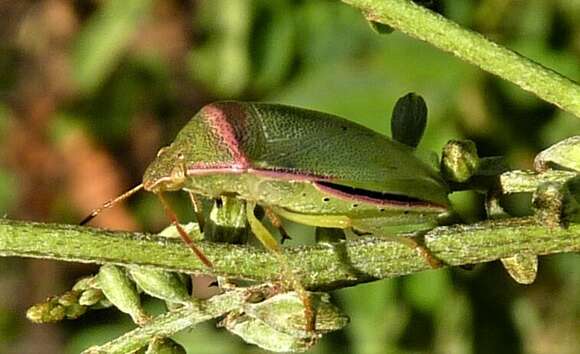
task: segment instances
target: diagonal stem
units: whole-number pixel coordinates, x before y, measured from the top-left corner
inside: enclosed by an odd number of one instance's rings
[[[479,33],[466,29],[442,16],[416,4],[410,0],[342,0],[361,10],[369,20],[383,23],[409,35],[429,43],[485,70],[513,83],[547,101],[575,115],[580,118],[580,84],[517,53],[489,40]]]

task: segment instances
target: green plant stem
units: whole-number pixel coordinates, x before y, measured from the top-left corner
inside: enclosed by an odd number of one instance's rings
[[[409,0],[343,0],[344,2],[360,9],[365,15],[370,20],[388,25],[400,31],[427,42],[441,49],[452,53],[462,59],[476,65],[482,69],[503,78],[575,115],[580,118],[580,85],[569,79],[519,54],[489,40],[479,33],[468,30],[438,14],[416,4]]]
[[[0,221],[0,255],[28,257],[95,263],[112,263],[122,265],[147,265],[167,270],[189,273],[208,273],[232,278],[251,279],[259,282],[274,281],[283,277],[282,267],[275,256],[256,247],[202,242],[198,245],[214,264],[215,269],[208,269],[178,240],[153,235],[125,232],[115,232],[80,226],[25,222],[5,219]],[[523,251],[539,255],[580,251],[580,224],[574,224],[567,228],[549,227],[539,224],[531,217],[489,221],[468,225],[460,225],[435,228],[425,235],[425,245],[433,255],[448,265],[475,264],[512,256]],[[305,287],[312,290],[331,290],[384,278],[398,276],[431,269],[419,253],[405,245],[387,240],[362,236],[360,240],[327,245],[290,247],[285,249],[292,268],[298,271]]]
[[[156,317],[149,323],[141,327],[135,329],[103,345],[91,347],[84,351],[83,354],[120,353],[131,353],[140,349],[145,346],[155,337],[169,337],[185,329],[190,329],[197,324],[215,318],[242,307],[246,299],[247,290],[243,289],[234,289],[223,294],[215,296],[198,304],[195,303],[190,306],[186,306],[178,310],[166,313]],[[195,306],[200,304],[203,303],[203,306]]]

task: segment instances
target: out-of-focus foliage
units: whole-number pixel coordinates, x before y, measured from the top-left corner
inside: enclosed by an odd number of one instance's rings
[[[164,1],[45,1],[4,2],[0,7],[0,199],[1,215],[43,221],[76,222],[94,206],[136,183],[152,157],[204,103],[222,99],[269,101],[290,104],[342,115],[387,135],[392,108],[398,98],[411,91],[424,96],[429,109],[428,128],[419,149],[438,151],[449,138],[475,139],[480,156],[504,155],[513,167],[530,168],[535,154],[553,143],[580,132],[580,120],[449,55],[397,32],[381,35],[374,32],[357,11],[337,1],[246,0]],[[531,286],[516,285],[497,263],[471,270],[441,270],[344,289],[333,294],[353,320],[345,330],[329,336],[312,351],[318,353],[575,353],[580,345],[580,260],[576,254],[541,258],[538,280]],[[62,290],[92,267],[0,258],[0,352],[73,353],[126,331],[127,319],[106,310],[87,314],[83,319],[57,326],[32,325],[22,320],[26,307]],[[580,77],[580,0],[543,1],[483,0],[477,2],[440,0],[433,6],[446,16],[578,81]],[[168,224],[157,202],[145,193],[95,219],[96,227],[156,231]],[[225,332],[205,326],[175,338],[193,353],[258,352]],[[473,193],[459,193],[451,197],[467,221],[482,218],[481,198]],[[174,199],[184,221],[193,218],[185,199]],[[525,211],[530,196],[510,200],[511,209]],[[296,236],[291,244],[313,242]]]

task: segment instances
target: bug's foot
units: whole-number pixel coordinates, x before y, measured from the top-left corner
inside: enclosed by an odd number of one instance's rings
[[[420,256],[424,258],[427,263],[434,269],[439,268],[443,266],[443,262],[435,257],[425,246],[417,244],[416,248],[415,248],[420,255]]]
[[[443,266],[444,262],[435,257],[432,253],[423,243],[423,235],[419,232],[413,237],[404,236],[398,235],[380,235],[384,239],[388,239],[394,242],[404,245],[417,252],[419,256],[423,258],[429,265],[432,268],[439,268]]]
[[[281,237],[281,241],[279,242],[283,245],[286,240],[292,240],[292,238],[288,235],[284,229],[280,229]]]

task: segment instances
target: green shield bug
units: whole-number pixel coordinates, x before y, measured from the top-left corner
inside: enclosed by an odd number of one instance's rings
[[[415,156],[412,148],[350,121],[333,115],[284,105],[236,102],[216,102],[203,107],[179,133],[173,143],[161,149],[144,174],[142,184],[95,210],[83,222],[87,222],[100,212],[142,188],[159,196],[171,221],[178,226],[177,219],[162,196],[162,192],[182,190],[189,192],[193,201],[197,195],[212,199],[227,197],[245,203],[246,218],[252,231],[265,247],[279,256],[295,289],[305,303],[309,320],[308,328],[313,328],[313,317],[307,294],[289,268],[278,242],[254,215],[254,210],[258,204],[276,227],[280,225],[280,218],[316,227],[344,229],[386,237],[398,232],[428,229],[436,224],[437,217],[449,208],[447,185],[435,170]],[[210,268],[212,264],[182,230],[181,236],[203,262]]]

